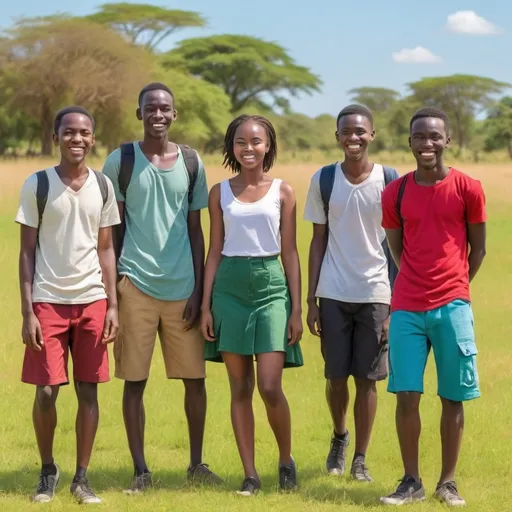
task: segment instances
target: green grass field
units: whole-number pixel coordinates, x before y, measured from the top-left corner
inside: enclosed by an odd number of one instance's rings
[[[127,497],[120,491],[129,483],[132,472],[121,413],[122,382],[114,380],[100,387],[100,425],[89,473],[90,482],[103,499],[100,509],[112,511],[184,511],[295,510],[344,511],[380,510],[378,498],[394,489],[402,471],[394,423],[394,397],[386,393],[385,382],[379,385],[380,399],[378,413],[367,461],[376,482],[368,486],[351,483],[347,478],[326,477],[324,466],[332,429],[324,397],[323,365],[317,339],[305,333],[302,343],[306,364],[301,369],[285,371],[285,389],[292,409],[293,453],[299,468],[300,490],[291,496],[277,493],[277,450],[260,398],[255,394],[257,466],[262,477],[263,491],[256,498],[246,499],[232,495],[242,482],[243,474],[230,424],[228,382],[222,365],[209,363],[207,383],[209,398],[204,460],[226,480],[224,486],[214,490],[191,488],[186,483],[188,444],[181,382],[166,381],[159,348],[155,352],[153,371],[146,393],[147,430],[146,435],[146,454],[156,482],[156,488],[143,496]],[[466,427],[458,473],[459,488],[471,511],[512,511],[512,501],[507,488],[512,479],[512,408],[512,349],[512,328],[508,321],[512,313],[512,230],[509,225],[512,214],[512,169],[504,166],[465,167],[466,171],[482,180],[488,199],[488,256],[472,288],[479,352],[478,358],[482,397],[466,406]],[[20,382],[23,348],[20,337],[21,323],[17,273],[19,231],[13,221],[20,186],[26,176],[41,167],[41,162],[0,163],[0,301],[0,345],[0,378],[2,393],[0,404],[0,511],[34,510],[38,506],[51,511],[70,511],[78,508],[70,497],[69,488],[75,465],[74,419],[76,403],[72,387],[64,388],[59,396],[55,456],[63,473],[55,501],[46,505],[32,505],[29,500],[36,484],[40,463],[31,422],[33,388]],[[426,391],[422,404],[421,471],[428,495],[432,494],[440,471],[439,404],[436,396],[435,367],[431,357],[426,374]],[[310,177],[317,165],[278,166],[272,174],[288,180],[296,189],[300,219]],[[311,227],[299,219],[298,232],[304,286],[306,282],[307,256]],[[207,172],[210,185],[229,175],[221,169],[213,168]],[[443,510],[443,506],[431,500],[413,507],[419,511]],[[353,420],[351,414],[348,428],[353,432]],[[347,457],[352,458],[353,442]]]

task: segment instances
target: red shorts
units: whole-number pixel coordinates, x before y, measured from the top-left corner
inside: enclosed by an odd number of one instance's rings
[[[33,303],[33,310],[41,325],[44,346],[40,352],[26,347],[22,372],[22,382],[43,386],[68,384],[68,357],[70,349],[73,361],[73,380],[90,383],[99,383],[109,381],[108,349],[106,344],[102,343],[104,324],[107,308],[107,300],[103,299],[89,304],[77,305],[69,305],[42,303]]]

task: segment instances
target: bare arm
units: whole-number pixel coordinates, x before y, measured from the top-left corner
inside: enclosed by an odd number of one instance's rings
[[[224,240],[224,231],[222,210],[220,204],[220,185],[216,184],[211,190],[209,196],[210,235],[209,248],[204,271],[203,290],[203,295],[201,309],[202,318],[201,323],[201,329],[204,337],[209,341],[214,341],[213,322],[211,311],[211,303],[214,281],[216,272],[222,257],[222,251]]]
[[[106,343],[113,341],[117,334],[118,328],[118,308],[116,284],[117,282],[117,272],[116,257],[113,240],[113,231],[112,227],[106,227],[99,230],[98,243],[98,257],[101,268],[103,281],[107,296],[108,308],[105,322],[103,340]]]
[[[327,245],[328,227],[326,224],[319,224],[313,223],[313,236],[310,244],[309,257],[309,265],[308,295],[307,299],[308,307],[308,314],[307,321],[310,332],[314,335],[319,336],[321,332],[320,318],[318,306],[315,294],[318,284],[322,263],[324,258]]]
[[[472,281],[480,268],[486,253],[486,223],[481,223],[477,224],[468,224],[468,241],[470,248],[470,252],[468,257],[469,267],[469,281]]]
[[[35,255],[37,243],[37,229],[25,225],[21,225],[20,236],[19,275],[21,302],[21,307],[23,319],[22,335],[23,341],[28,347],[34,350],[41,351],[44,344],[40,324],[33,311],[32,300],[32,289],[35,271]]]
[[[116,262],[119,261],[123,245],[125,230],[125,203],[122,201],[117,201],[117,204],[121,223],[113,227],[113,239],[114,247]]]
[[[290,293],[292,305],[292,312],[288,329],[288,335],[291,345],[300,340],[302,333],[302,321],[301,316],[302,312],[301,295],[301,275],[299,258],[296,241],[296,201],[295,194],[292,188],[289,184],[283,182],[281,185],[281,224],[280,228],[281,234],[281,257]]]
[[[403,231],[400,227],[400,229],[385,229],[389,248],[394,261],[398,269],[400,268],[401,257],[403,250]]]

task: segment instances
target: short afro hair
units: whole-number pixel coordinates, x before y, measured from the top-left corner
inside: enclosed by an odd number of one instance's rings
[[[367,118],[370,122],[373,128],[373,116],[370,110],[362,105],[356,104],[352,104],[342,109],[338,115],[336,122],[336,126],[338,127],[340,119],[345,116],[352,115],[360,115]]]
[[[148,92],[155,91],[164,91],[169,93],[174,103],[174,95],[170,88],[164,84],[159,82],[154,82],[145,86],[140,92],[138,98],[138,104],[140,108],[144,97]]]
[[[54,122],[54,132],[57,136],[63,119],[65,115],[72,114],[81,114],[89,118],[92,124],[93,132],[95,131],[95,121],[93,117],[85,108],[78,106],[68,106],[58,111],[55,117]]]
[[[443,120],[445,127],[446,133],[450,132],[449,131],[449,120],[447,114],[442,110],[438,108],[432,107],[424,107],[416,111],[416,112],[412,117],[410,123],[410,129],[412,129],[412,126],[415,121],[422,118],[435,118]]]

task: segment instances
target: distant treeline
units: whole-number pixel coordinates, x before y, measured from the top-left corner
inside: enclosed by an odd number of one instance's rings
[[[63,15],[21,19],[0,35],[0,156],[52,154],[53,116],[57,109],[69,104],[79,104],[89,109],[97,119],[97,140],[105,149],[112,150],[121,142],[139,137],[140,127],[134,115],[135,100],[141,87],[151,81],[164,81],[175,93],[178,118],[173,128],[173,138],[178,142],[186,142],[206,153],[217,151],[221,144],[224,131],[232,117],[243,111],[264,114],[275,123],[281,149],[293,154],[315,151],[329,153],[335,150],[335,119],[327,113],[313,118],[292,111],[288,98],[321,91],[322,79],[296,62],[282,46],[246,35],[228,34],[181,40],[171,52],[158,52],[158,45],[171,34],[188,28],[206,26],[206,20],[197,12],[167,9],[147,4],[114,3],[101,5],[96,13],[85,17]],[[398,152],[408,148],[409,119],[415,110],[424,105],[438,106],[449,114],[455,151],[472,155],[476,161],[483,152],[506,150],[512,159],[512,98],[505,95],[510,85],[490,78],[470,75],[454,75],[424,79],[408,84],[408,95],[402,96],[392,89],[370,86],[360,87],[349,91],[352,101],[368,106],[374,114],[378,134],[373,150]]]

